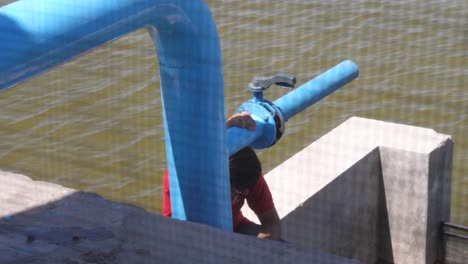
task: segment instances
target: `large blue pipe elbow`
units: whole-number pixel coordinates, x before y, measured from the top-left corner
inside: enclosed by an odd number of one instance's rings
[[[6,89],[46,71],[74,57],[142,27],[147,27],[155,44],[159,60],[167,157],[170,180],[172,211],[175,218],[206,224],[228,230],[232,230],[232,221],[229,185],[227,149],[225,142],[225,116],[221,56],[220,47],[216,27],[206,3],[202,1],[190,0],[85,0],[75,1],[53,0],[21,0],[0,8],[0,90]]]

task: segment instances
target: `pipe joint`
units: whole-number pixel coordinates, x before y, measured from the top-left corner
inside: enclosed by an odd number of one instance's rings
[[[260,101],[256,98],[244,102],[238,109],[237,112],[241,112],[245,111],[249,112],[258,125],[262,126],[262,134],[249,145],[254,148],[259,149],[267,148],[275,144],[281,137],[284,133],[285,124],[284,119],[280,111],[274,104],[269,101],[264,99]]]

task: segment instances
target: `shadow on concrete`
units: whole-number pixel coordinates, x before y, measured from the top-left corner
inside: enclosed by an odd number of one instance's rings
[[[378,218],[377,243],[377,254],[378,264],[390,264],[394,263],[393,251],[391,235],[390,230],[389,218],[386,199],[384,182],[381,174],[379,180],[379,186],[378,190],[379,194],[378,200],[379,210]]]
[[[84,263],[113,263],[116,259],[116,253],[120,250],[119,245],[123,244],[120,240],[124,230],[115,229],[112,223],[102,220],[107,219],[113,221],[123,221],[124,217],[123,211],[117,210],[108,202],[96,195],[82,192],[76,192],[60,199],[0,219],[0,263],[75,263],[80,260]],[[19,193],[18,200],[20,204],[23,197]],[[14,204],[4,206],[14,207]],[[100,208],[101,212],[95,210]]]
[[[161,215],[150,213],[136,206],[108,201],[95,194],[70,190],[57,185],[41,182],[35,182],[24,176],[17,182],[13,179],[16,174],[7,174],[8,179],[0,172],[0,186],[11,180],[10,191],[0,198],[0,212],[11,212],[15,209],[28,208],[34,197],[49,201],[20,212],[13,213],[0,218],[0,263],[180,263],[287,263],[292,260],[296,263],[358,263],[358,262],[315,250],[300,250],[289,244],[261,239],[232,233],[200,224],[168,218]],[[57,199],[48,199],[61,192],[68,194]],[[22,193],[32,186],[38,191],[34,193]]]
[[[393,263],[392,246],[390,237],[388,217],[382,174],[379,149],[376,148],[346,171],[325,186],[297,208],[282,219],[285,239],[294,243],[301,248],[315,248],[348,258],[358,259],[364,263]]]

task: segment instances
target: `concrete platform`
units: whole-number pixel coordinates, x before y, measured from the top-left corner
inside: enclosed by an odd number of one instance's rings
[[[35,181],[26,176],[0,171],[0,263],[68,263],[72,264],[85,263],[236,263],[350,263],[359,263],[316,250],[301,250],[284,243],[259,239],[252,237],[230,233],[203,225],[168,218],[148,212],[135,206],[108,201],[95,194],[81,192],[50,183]]]
[[[354,258],[366,263],[434,263],[441,260],[441,243],[440,222],[450,220],[450,200],[453,142],[450,136],[437,133],[431,129],[398,124],[362,118],[352,117],[268,173],[265,177],[273,195],[279,215],[282,220],[284,238],[301,249],[314,248],[349,258]],[[243,208],[245,215],[254,220],[254,214],[247,208]]]

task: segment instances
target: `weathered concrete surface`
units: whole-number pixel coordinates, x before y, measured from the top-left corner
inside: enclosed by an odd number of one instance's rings
[[[230,233],[203,225],[172,219],[149,213],[138,207],[109,201],[91,193],[80,192],[49,183],[33,181],[26,176],[0,171],[0,263],[109,263],[270,263],[359,263],[354,261],[312,249],[306,251],[294,248],[291,244],[259,239],[252,237]]]
[[[278,211],[283,223],[284,238],[293,244],[304,249],[314,247],[346,257],[359,259],[364,263],[388,262],[393,263],[434,263],[440,256],[441,241],[439,230],[440,222],[450,220],[450,196],[453,143],[450,136],[439,134],[431,129],[403,125],[354,117],[348,120],[283,163],[266,175],[266,179],[272,191]],[[256,218],[250,210],[244,207],[244,212],[251,220]]]

